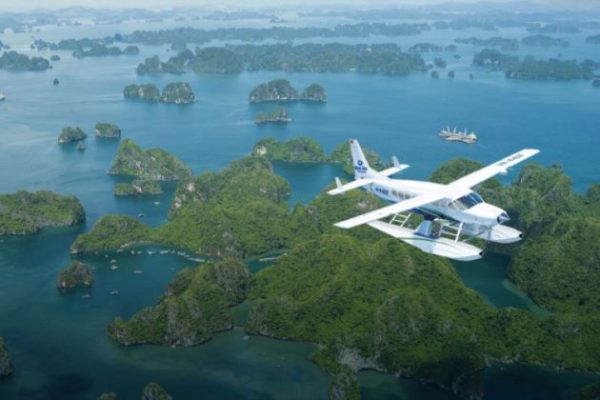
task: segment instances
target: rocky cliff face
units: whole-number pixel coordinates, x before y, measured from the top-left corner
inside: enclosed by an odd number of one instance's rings
[[[86,139],[87,135],[81,128],[77,127],[68,127],[63,128],[58,138],[58,144],[65,144]]]
[[[143,310],[135,315],[129,320],[118,319],[108,327],[108,333],[114,340],[123,345],[131,345],[148,343],[175,346],[192,346],[208,341],[217,332],[233,328],[233,320],[229,308],[243,300],[250,286],[251,275],[247,266],[240,260],[228,259],[179,272],[174,280],[168,287],[157,305]]]
[[[12,366],[3,338],[0,337],[0,378],[12,374],[13,370]]]

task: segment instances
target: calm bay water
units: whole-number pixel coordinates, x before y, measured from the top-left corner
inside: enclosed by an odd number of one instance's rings
[[[0,239],[0,335],[6,338],[17,371],[11,379],[0,382],[0,399],[93,399],[102,391],[114,391],[124,398],[136,397],[146,382],[156,380],[178,399],[198,397],[213,399],[325,398],[328,378],[307,359],[314,346],[246,336],[238,329],[219,335],[208,344],[191,349],[175,349],[147,346],[125,349],[111,343],[104,328],[116,315],[129,316],[142,307],[153,304],[179,268],[194,264],[174,254],[155,256],[126,253],[115,255],[120,269],[110,270],[110,259],[98,256],[89,260],[96,269],[96,282],[86,299],[80,293],[61,295],[54,286],[58,271],[69,262],[68,248],[73,239],[106,213],[143,214],[145,223],[155,226],[165,222],[173,191],[152,199],[116,199],[112,194],[115,179],[106,174],[119,143],[93,139],[93,125],[100,120],[120,124],[124,135],[145,147],[163,147],[188,163],[196,173],[224,168],[229,162],[249,154],[254,143],[268,135],[283,140],[302,135],[314,137],[330,152],[335,145],[353,136],[388,159],[393,155],[412,166],[403,176],[424,179],[444,160],[463,156],[489,163],[524,146],[541,148],[537,162],[562,164],[580,192],[600,179],[596,151],[600,146],[600,90],[593,90],[589,82],[515,82],[503,80],[502,74],[475,70],[476,80],[467,80],[473,48],[460,45],[461,60],[445,56],[458,78],[433,80],[424,74],[396,77],[350,74],[319,74],[245,73],[232,76],[200,75],[137,77],[133,69],[143,58],[157,53],[167,56],[166,48],[142,48],[141,56],[74,59],[65,51],[52,70],[38,73],[0,73],[0,90],[8,96],[0,105],[0,194],[22,189],[48,189],[79,196],[89,216],[85,226],[26,237]],[[486,372],[486,398],[567,399],[579,386],[597,379],[593,376],[528,367],[494,367]],[[247,95],[256,84],[278,77],[287,77],[298,90],[318,81],[327,89],[329,100],[325,105],[294,104],[288,108],[294,121],[287,126],[254,126],[253,119],[258,112],[271,109],[274,105],[247,105]],[[491,255],[478,262],[454,265],[467,285],[479,291],[490,304],[499,307],[515,306],[543,312],[505,279],[506,258]],[[452,396],[431,387],[370,372],[360,374],[361,389],[365,399],[446,399]],[[189,80],[199,100],[191,106],[176,106],[126,101],[121,94],[126,83],[153,82],[160,86],[174,80]],[[291,182],[294,191],[289,203],[307,202],[343,171],[332,165],[276,164],[276,171]],[[35,35],[52,41],[64,37],[98,36],[141,27],[128,25],[124,27],[90,27],[51,29]],[[58,147],[55,140],[64,125],[78,125],[92,135],[83,154],[71,146]],[[446,125],[476,130],[481,140],[473,147],[443,142],[435,134]],[[454,37],[435,31],[415,38],[398,38],[403,47],[431,39],[449,45]],[[3,34],[0,39],[21,51],[28,51],[29,34]],[[564,52],[566,57],[593,57],[593,48],[577,42]],[[468,30],[456,33],[455,37],[486,36],[490,34]],[[53,77],[60,78],[60,86],[52,86]],[[397,38],[376,38],[372,41],[393,41]],[[523,34],[509,29],[504,36]]]

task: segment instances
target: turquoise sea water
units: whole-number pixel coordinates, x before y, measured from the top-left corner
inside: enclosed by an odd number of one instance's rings
[[[194,264],[176,254],[160,255],[123,253],[106,258],[101,256],[89,260],[96,269],[96,282],[85,299],[84,292],[63,296],[54,288],[58,270],[69,262],[68,247],[77,234],[88,229],[101,216],[108,213],[144,214],[144,222],[154,226],[166,221],[172,190],[157,198],[119,199],[111,195],[115,179],[106,174],[119,143],[93,139],[93,125],[99,121],[116,122],[125,135],[145,147],[163,147],[191,165],[195,173],[218,169],[249,153],[254,143],[268,135],[283,140],[305,134],[320,141],[327,151],[352,136],[389,159],[393,154],[412,166],[403,176],[424,179],[443,161],[455,157],[470,157],[488,163],[523,147],[537,147],[543,151],[535,161],[562,164],[581,192],[591,183],[600,181],[596,150],[600,147],[600,90],[593,90],[589,82],[508,82],[499,74],[470,68],[472,46],[460,46],[461,60],[445,56],[458,78],[433,80],[423,73],[402,77],[349,74],[320,74],[246,73],[230,76],[200,75],[137,77],[133,69],[145,57],[156,53],[167,55],[166,48],[143,48],[140,56],[74,59],[65,51],[52,70],[39,73],[11,73],[0,70],[0,90],[8,96],[0,105],[0,194],[22,189],[48,189],[79,196],[87,212],[89,221],[82,227],[30,236],[0,239],[0,333],[6,340],[17,371],[12,379],[0,381],[0,399],[92,399],[104,391],[114,391],[126,398],[136,397],[145,383],[154,380],[162,384],[177,398],[235,399],[240,398],[265,399],[274,398],[325,399],[328,378],[307,359],[314,346],[246,336],[238,329],[219,335],[207,344],[190,349],[175,349],[147,346],[124,349],[108,341],[104,328],[117,314],[126,317],[145,306],[152,305],[178,269]],[[522,366],[492,367],[486,373],[486,398],[566,399],[581,385],[599,379],[595,376]],[[286,126],[254,126],[253,116],[273,105],[247,105],[247,94],[258,83],[283,76],[300,89],[315,81],[322,83],[330,97],[326,105],[294,104],[288,108],[294,121]],[[506,259],[490,254],[479,262],[454,264],[463,281],[496,307],[515,306],[543,312],[505,279]],[[121,95],[124,85],[134,82],[153,82],[160,86],[172,80],[189,80],[199,100],[191,106],[177,106],[126,101]],[[359,374],[363,398],[446,399],[452,396],[431,387],[370,372]],[[276,164],[276,170],[292,183],[293,193],[289,204],[308,201],[342,172],[337,166],[325,165]],[[472,147],[444,142],[436,137],[438,130],[448,125],[477,131],[481,141]],[[34,35],[52,40],[62,37],[97,36],[116,32],[115,27],[52,28]],[[82,154],[72,146],[59,147],[55,141],[62,126],[79,125],[91,135]],[[447,45],[456,37],[491,35],[471,30],[449,33],[432,31],[422,37],[397,39],[404,46],[431,39]],[[29,34],[3,34],[0,39],[21,51],[28,51]],[[594,48],[577,42],[564,52],[570,57],[594,57]],[[120,269],[110,270],[110,258],[116,258]],[[466,79],[470,70],[477,76],[473,82]],[[60,78],[60,86],[52,86],[53,77]],[[523,34],[510,29],[505,35]],[[253,270],[263,266],[255,262]]]

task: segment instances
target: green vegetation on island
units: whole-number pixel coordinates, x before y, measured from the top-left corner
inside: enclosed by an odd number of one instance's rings
[[[163,191],[160,185],[156,180],[144,179],[136,179],[130,182],[122,182],[115,185],[114,192],[114,196],[140,196],[159,195],[163,193]]]
[[[75,260],[71,262],[69,266],[61,271],[58,278],[57,287],[60,289],[72,289],[79,286],[84,287],[89,287],[93,284],[94,278],[94,273],[90,266],[84,263]]]
[[[4,342],[4,338],[0,337],[0,378],[13,374],[13,368],[10,360],[9,355]]]
[[[156,56],[148,59],[137,67],[137,73],[172,73],[179,74],[189,70],[201,73],[239,73],[243,71],[272,71],[326,73],[356,72],[363,73],[377,73],[393,75],[404,74],[425,70],[425,62],[417,52],[403,52],[396,44],[382,44],[368,45],[364,44],[350,45],[336,43],[324,44],[316,44],[308,43],[296,45],[289,43],[285,44],[227,46],[223,48],[198,48],[195,53],[187,49],[163,62]]]
[[[274,174],[266,155],[238,160],[220,173],[207,173],[179,183],[167,224],[152,229],[130,217],[106,216],[90,232],[79,236],[71,249],[83,252],[109,250],[149,241],[217,257],[214,263],[180,272],[156,306],[139,312],[128,321],[116,320],[108,330],[119,343],[153,343],[191,345],[209,339],[219,328],[231,323],[230,306],[243,300],[250,285],[251,312],[245,328],[250,333],[317,343],[320,349],[312,359],[333,377],[329,394],[347,393],[357,397],[356,372],[367,368],[410,377],[445,388],[462,398],[481,398],[483,389],[482,370],[491,363],[529,363],[600,372],[600,348],[596,345],[600,330],[595,293],[576,285],[598,286],[594,279],[551,289],[557,302],[572,290],[577,299],[543,318],[520,309],[493,309],[477,292],[466,288],[448,260],[426,254],[365,226],[347,232],[334,228],[333,222],[379,207],[382,203],[367,192],[355,191],[336,197],[321,194],[308,204],[288,209],[284,200],[290,188],[286,181]],[[547,225],[573,214],[591,218],[599,211],[600,186],[593,186],[585,197],[569,192],[570,182],[557,167],[545,168],[532,165],[525,167],[513,185],[504,188],[495,180],[487,182],[478,190],[490,201],[508,210],[518,228],[526,230],[525,248],[532,237],[542,237]],[[581,248],[591,244],[571,227],[557,237],[562,246],[573,246],[561,260],[534,279],[547,279],[554,269],[564,271],[552,280],[561,283],[561,277],[583,273],[573,266],[587,260],[594,266],[595,247],[580,252],[580,258],[566,259]],[[232,262],[241,267],[245,291],[236,291],[235,301],[224,300],[223,287],[208,278],[217,264]],[[251,282],[244,265],[229,256],[243,257],[286,249],[286,254],[254,276]],[[479,163],[457,160],[442,166],[432,178],[444,182],[478,167]],[[289,143],[285,146],[270,143],[276,159],[299,159],[318,150]],[[514,261],[524,252],[517,246],[512,248]],[[339,148],[336,158],[343,161],[349,156]],[[588,298],[583,306],[576,305],[581,296]],[[518,272],[516,260],[511,267],[511,275]],[[228,274],[213,272],[231,283]],[[210,303],[212,315],[201,312]],[[543,241],[552,241],[552,229]],[[597,229],[591,222],[582,229]],[[313,159],[325,156],[317,152]]]
[[[139,85],[133,84],[129,85],[124,88],[124,97],[131,98],[139,99],[150,102],[158,102],[178,104],[186,104],[193,103],[195,99],[195,96],[189,83],[185,82],[173,82],[168,84],[164,87],[162,92],[153,84],[143,84]]]
[[[77,141],[81,141],[87,138],[87,135],[81,128],[68,126],[63,128],[58,138],[58,144],[65,144]]]
[[[85,212],[79,200],[74,196],[62,196],[49,191],[28,192],[21,190],[13,194],[0,195],[0,235],[19,235],[35,233],[45,228],[54,227],[64,227],[73,226],[82,223],[85,219]]]
[[[102,123],[100,122],[95,125],[95,129],[96,137],[99,138],[117,139],[121,137],[121,130],[116,124],[108,123]]]
[[[191,176],[191,169],[184,163],[166,151],[158,148],[154,149],[143,150],[133,141],[129,139],[124,139],[120,144],[116,155],[108,174],[113,175],[128,176],[146,180],[163,181],[168,181],[181,180]]]
[[[530,56],[519,59],[518,57],[504,54],[494,49],[485,49],[480,52],[476,53],[473,60],[473,65],[492,67],[505,71],[505,76],[509,79],[540,80],[558,80],[591,79],[594,75],[592,70],[587,63],[579,63],[575,60],[560,60],[552,58],[548,60],[537,60]]]
[[[281,107],[271,112],[263,112],[259,113],[255,119],[255,123],[259,125],[267,123],[288,123],[292,120],[288,113],[287,108]]]
[[[263,83],[262,83],[253,89],[249,95],[249,102],[252,103],[271,102],[302,101],[316,102],[321,103],[326,101],[326,94],[324,89],[321,85],[314,83],[307,87],[300,95],[297,90],[293,88],[289,81],[284,79],[278,79]]]
[[[600,34],[596,34],[598,35],[593,35],[586,37],[586,43],[593,44],[600,44]]]
[[[564,39],[558,38],[554,38],[550,36],[540,34],[527,36],[521,39],[521,44],[525,46],[550,47],[561,47],[565,48],[569,46],[569,41]]]
[[[362,22],[364,23],[338,25],[332,28],[306,27],[297,28],[280,26],[265,28],[222,28],[207,30],[188,27],[169,29],[157,31],[136,31],[130,34],[122,35],[122,40],[131,43],[139,43],[147,45],[158,45],[187,43],[194,44],[205,44],[213,40],[235,40],[257,42],[272,39],[283,41],[319,37],[329,38],[350,37],[367,37],[371,35],[388,36],[402,36],[415,35],[430,28],[426,23],[411,23],[391,24]]]
[[[158,384],[153,382],[149,382],[144,388],[142,394],[141,400],[172,400],[172,397],[167,393],[165,389]]]
[[[172,400],[172,397],[158,384],[153,382],[149,382],[144,388],[141,396],[141,400]],[[108,392],[100,395],[96,400],[117,400],[117,394],[113,392]]]
[[[11,71],[43,71],[52,68],[49,61],[47,59],[40,57],[29,57],[26,55],[13,51],[5,51],[0,58],[0,69],[3,69]]]
[[[600,383],[595,383],[590,385],[585,386],[581,391],[572,397],[572,400],[600,400]]]
[[[265,157],[272,161],[293,162],[327,162],[328,158],[319,143],[308,137],[300,137],[284,142],[279,142],[271,138],[267,138],[260,141],[253,148],[252,154]]]
[[[231,329],[233,325],[233,319],[230,308],[245,299],[251,280],[251,275],[247,265],[240,260],[225,258],[225,259],[180,271],[166,289],[156,306],[146,308],[126,321],[118,317],[108,328],[108,333],[112,339],[123,345],[156,344],[175,346],[190,346],[209,341],[215,333]]]
[[[135,55],[139,54],[139,47],[131,45],[126,47],[122,49],[116,46],[108,46],[101,44],[95,44],[88,48],[79,48],[73,51],[72,55],[77,58],[92,57],[98,57],[120,55]]]
[[[468,38],[459,38],[455,39],[456,43],[466,44],[470,44],[475,46],[488,47],[498,47],[505,51],[511,51],[518,50],[519,46],[519,42],[515,39],[504,38],[500,37],[492,37],[485,39],[478,38],[474,37]]]

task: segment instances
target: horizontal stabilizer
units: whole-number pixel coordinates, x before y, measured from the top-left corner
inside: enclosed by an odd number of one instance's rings
[[[392,162],[393,166],[391,167],[378,172],[379,174],[387,177],[393,175],[402,171],[410,167],[408,164],[400,164],[396,156],[392,156]]]
[[[342,186],[340,179],[336,177],[335,179],[336,183],[336,188],[328,191],[327,193],[330,195],[337,195],[372,183],[374,181],[371,179],[361,179],[353,181]]]

